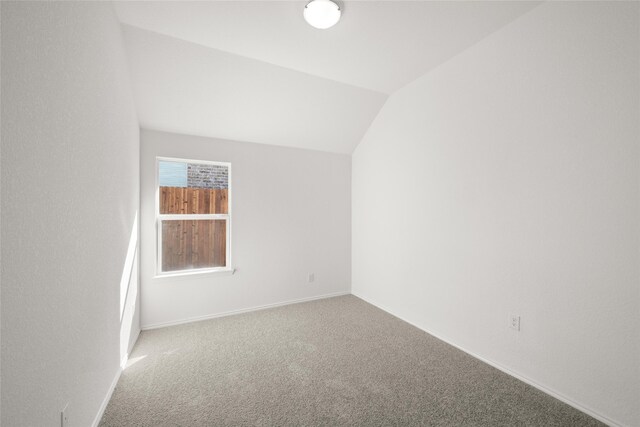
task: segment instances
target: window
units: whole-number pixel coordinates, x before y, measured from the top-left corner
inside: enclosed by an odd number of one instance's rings
[[[230,195],[231,167],[230,163],[164,158],[157,158],[156,218],[157,230],[157,271],[158,275],[219,271],[230,270]]]

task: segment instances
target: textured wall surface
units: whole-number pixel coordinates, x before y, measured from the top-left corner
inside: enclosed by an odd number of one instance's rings
[[[638,331],[640,324],[640,169],[639,2],[546,2],[391,96],[353,156],[353,293],[362,297],[478,355],[522,375],[609,420],[623,425],[640,426],[640,342]],[[521,315],[521,332],[509,328],[509,314]]]
[[[350,196],[351,158],[346,155],[157,132],[143,129],[141,136],[141,253],[142,323],[144,327],[294,300],[349,291],[351,272],[350,250],[351,229]],[[157,156],[231,163],[231,248],[232,262],[237,271],[234,275],[197,275],[178,277],[155,277],[156,260],[155,193],[155,160]],[[307,283],[308,273],[315,273],[315,282]]]
[[[188,181],[188,186],[198,188],[227,189],[228,187],[228,167],[221,165],[213,165],[189,163],[187,167]]]
[[[68,404],[69,426],[91,426],[119,368],[121,348],[136,336],[136,249],[139,169],[139,130],[131,96],[120,28],[110,3],[97,2],[2,2],[2,144],[1,148],[2,194],[1,254],[2,258],[1,419],[2,426],[60,427],[60,411]]]

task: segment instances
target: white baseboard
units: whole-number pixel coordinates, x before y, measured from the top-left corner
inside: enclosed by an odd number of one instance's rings
[[[143,331],[178,325],[195,322],[233,315],[273,308],[288,305],[323,299],[351,294],[350,290],[349,291],[340,292],[305,298],[285,301],[276,303],[229,311],[213,314],[201,316],[197,316],[174,321],[151,324],[141,326]]]
[[[578,403],[566,396],[550,388],[540,384],[491,360],[487,359],[468,350],[456,344],[450,340],[432,332],[398,315],[383,305],[373,301],[356,293],[352,292],[353,295],[372,305],[413,326],[444,342],[489,365],[549,395],[598,420],[612,427],[628,427],[613,420],[583,405]]]
[[[94,420],[91,427],[98,427],[113,393],[123,370],[122,366],[120,366],[112,382],[104,399]],[[126,359],[123,364],[126,365]]]

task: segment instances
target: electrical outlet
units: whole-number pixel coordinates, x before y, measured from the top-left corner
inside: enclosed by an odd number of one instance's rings
[[[68,403],[61,412],[61,427],[69,427],[68,407]]]
[[[313,283],[315,280],[315,274],[313,273],[309,273],[308,278],[308,283]]]
[[[520,316],[516,315],[510,315],[510,322],[509,324],[510,328],[520,331]]]

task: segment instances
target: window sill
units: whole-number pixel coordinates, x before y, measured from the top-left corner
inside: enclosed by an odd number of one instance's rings
[[[201,276],[205,275],[222,276],[233,275],[237,269],[229,267],[229,268],[208,269],[204,269],[181,271],[162,273],[158,273],[153,277],[154,279],[173,278],[193,276]]]

